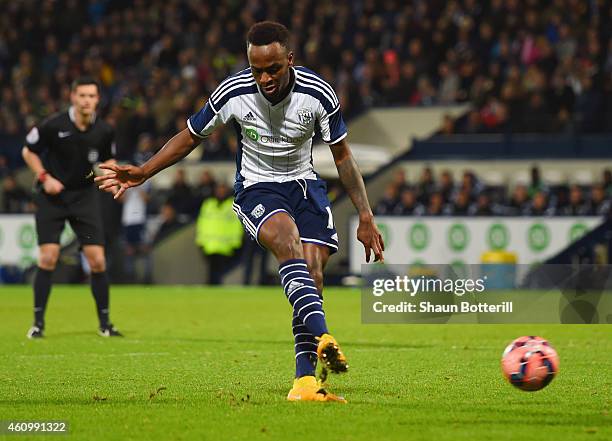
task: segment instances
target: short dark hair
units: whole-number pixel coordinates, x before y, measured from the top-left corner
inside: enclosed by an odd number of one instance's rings
[[[97,80],[92,77],[88,76],[83,76],[81,77],[76,77],[71,84],[71,91],[75,91],[78,86],[89,85],[95,85],[99,93],[100,91],[100,86]]]
[[[247,36],[247,45],[250,44],[258,46],[267,45],[276,42],[287,49],[289,49],[289,32],[287,28],[280,23],[271,21],[265,21],[254,24],[249,30]]]

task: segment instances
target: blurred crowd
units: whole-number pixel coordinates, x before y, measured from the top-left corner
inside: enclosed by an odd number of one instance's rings
[[[119,159],[132,160],[142,142],[155,151],[176,131],[184,128],[187,116],[201,106],[223,77],[246,66],[244,34],[254,22],[265,19],[279,20],[290,27],[297,62],[317,71],[335,86],[348,119],[371,106],[411,105],[424,106],[471,102],[474,108],[465,118],[444,120],[443,133],[473,133],[503,131],[599,131],[612,127],[612,4],[605,0],[411,0],[302,1],[278,0],[222,0],[201,2],[194,0],[14,0],[0,3],[0,138],[9,168],[21,164],[18,152],[27,129],[68,102],[70,81],[79,75],[88,74],[98,78],[104,86],[101,112],[116,128]],[[210,159],[230,159],[236,150],[236,139],[227,132],[219,132],[206,142],[204,156]]]
[[[404,169],[398,169],[393,176],[392,182],[387,185],[383,196],[375,206],[375,214],[381,215],[440,216],[607,216],[612,214],[612,171],[606,169],[602,174],[601,179],[591,185],[567,184],[550,184],[542,180],[539,167],[530,168],[530,183],[519,183],[512,187],[504,185],[488,185],[480,180],[473,171],[466,170],[457,182],[450,170],[443,170],[437,178],[430,167],[424,167],[418,182],[407,182]]]
[[[431,167],[424,167],[417,181],[409,182],[403,168],[396,169],[392,180],[385,188],[383,197],[375,204],[375,214],[384,215],[449,216],[454,215],[481,216],[546,216],[559,215],[574,216],[607,215],[612,208],[612,170],[606,169],[598,180],[588,185],[573,183],[549,183],[542,178],[539,167],[533,166],[530,171],[530,182],[511,185],[494,185],[482,180],[472,171],[466,170],[457,178],[450,170],[442,170],[437,177]],[[203,203],[218,194],[218,187],[228,188],[226,183],[217,181],[209,169],[204,168],[195,182],[189,182],[184,169],[177,167],[171,186],[166,189],[144,187],[139,193],[144,205],[140,210],[149,218],[159,216],[174,227],[187,224],[197,219]],[[12,175],[8,175],[2,182],[0,212],[7,213],[25,213],[33,211],[30,190],[19,185]],[[114,218],[121,219],[121,211],[135,212],[134,208],[126,209],[127,203],[133,204],[129,199],[123,198]],[[330,182],[329,198],[333,201],[340,191],[340,186]],[[229,197],[231,192],[227,189],[221,199]]]
[[[247,242],[243,248],[243,229],[232,209],[232,191],[225,181],[216,179],[209,169],[203,169],[196,182],[189,182],[184,169],[177,168],[170,187],[165,189],[153,188],[149,182],[126,191],[116,202],[109,193],[99,192],[107,256],[110,263],[110,272],[115,281],[149,283],[153,282],[153,249],[167,238],[189,224],[196,222],[198,232],[194,246],[201,250],[206,264],[221,260],[222,266],[208,273],[217,278],[211,278],[210,283],[219,283],[222,275],[238,263],[241,257],[245,260],[244,281],[248,284],[252,277],[262,284],[266,272],[256,273],[252,257],[257,255],[264,266],[265,260],[258,246]],[[0,187],[0,213],[17,214],[35,212],[31,189],[20,184],[10,172],[2,179]],[[234,223],[230,231],[224,231],[224,226]],[[228,236],[231,240],[231,246],[227,247]]]

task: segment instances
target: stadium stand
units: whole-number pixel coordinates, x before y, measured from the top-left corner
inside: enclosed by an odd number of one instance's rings
[[[314,9],[311,1],[289,2],[251,1],[245,9],[241,2],[225,0],[201,3],[189,1],[49,0],[41,2],[19,1],[0,3],[0,84],[3,105],[0,120],[2,147],[12,169],[20,164],[18,151],[27,128],[67,101],[69,80],[80,74],[90,74],[100,79],[105,87],[102,112],[117,128],[119,157],[132,160],[139,135],[149,132],[158,148],[171,133],[185,125],[185,117],[198,107],[224,76],[245,67],[243,32],[254,22],[264,18],[277,19],[289,24],[295,37],[292,43],[300,62],[322,73],[337,89],[345,113],[349,118],[371,106],[425,106],[463,102],[473,103],[473,109],[464,118],[445,120],[444,133],[492,133],[510,129],[521,132],[603,131],[611,125],[612,64],[611,7],[606,1],[583,2],[568,0],[534,1],[386,1],[324,2]],[[225,134],[206,146],[214,158],[230,159],[236,144]]]
[[[410,152],[397,163],[405,169],[442,158],[462,158],[524,160],[510,171],[485,166],[470,174],[468,190],[451,181],[474,167],[457,168],[446,175],[438,166],[427,189],[412,178],[389,192],[383,189],[371,191],[378,213],[405,214],[534,215],[533,201],[544,199],[544,215],[609,212],[611,166],[593,170],[587,166],[568,172],[565,166],[546,161],[540,164],[542,194],[530,190],[530,159],[549,158],[610,157],[609,144],[612,131],[612,4],[604,1],[549,0],[431,1],[368,0],[345,2],[277,1],[103,0],[46,0],[39,2],[20,0],[0,4],[0,177],[0,208],[4,212],[32,212],[27,196],[27,181],[18,171],[23,167],[20,152],[27,130],[68,102],[70,80],[84,73],[98,78],[103,85],[102,116],[116,128],[118,159],[140,163],[158,149],[176,130],[184,128],[187,116],[200,107],[222,78],[247,66],[243,35],[250,25],[262,18],[282,21],[291,27],[297,62],[318,71],[335,87],[348,121],[372,108],[408,106],[418,108],[464,104],[468,110],[462,114],[445,113],[436,136],[414,142]],[[215,178],[226,176],[238,146],[230,131],[219,131],[199,148],[197,158],[225,162],[219,167],[188,167],[186,176],[163,176],[164,188],[153,193],[148,210],[155,213],[167,202],[172,203],[182,221],[194,220],[201,201],[212,192]],[[526,184],[528,196],[520,203],[511,198]],[[570,198],[580,190],[581,198],[573,209]],[[214,173],[196,183],[207,169]],[[341,192],[331,183],[334,198]]]

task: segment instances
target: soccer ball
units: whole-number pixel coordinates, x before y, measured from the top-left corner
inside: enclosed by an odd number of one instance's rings
[[[520,389],[526,391],[537,391],[547,386],[552,380],[558,371],[559,367],[559,358],[553,347],[543,338],[534,336],[524,336],[516,339],[508,345],[503,353],[501,361],[502,370],[505,377],[511,384]]]

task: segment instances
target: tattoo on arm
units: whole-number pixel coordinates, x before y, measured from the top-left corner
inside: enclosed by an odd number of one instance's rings
[[[363,215],[372,215],[363,179],[353,155],[349,153],[335,163],[338,171],[339,177],[344,187],[357,210],[360,216]]]

